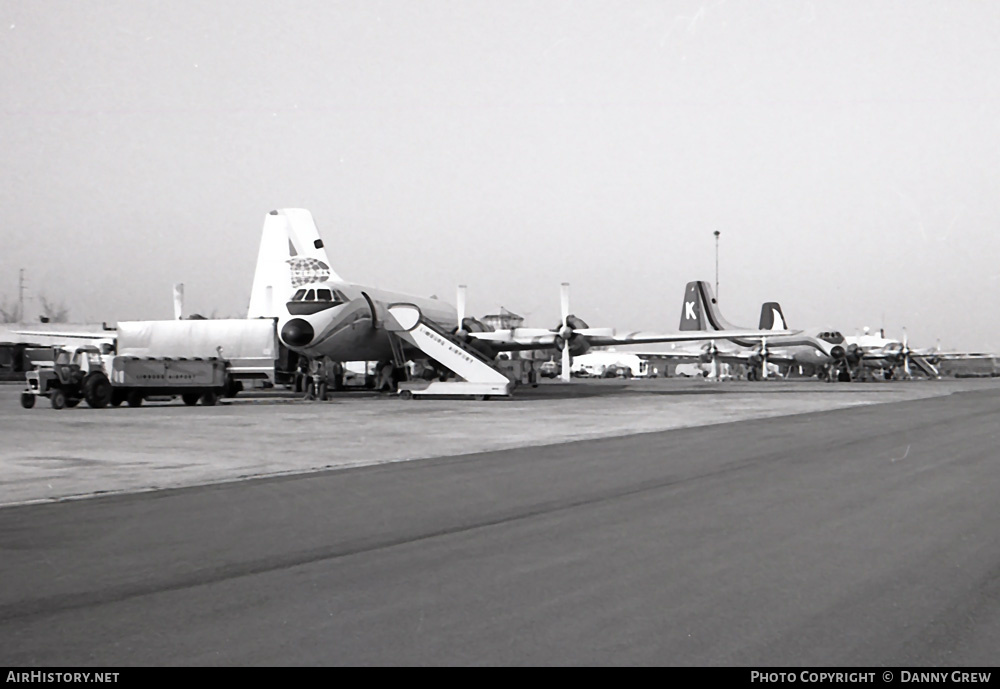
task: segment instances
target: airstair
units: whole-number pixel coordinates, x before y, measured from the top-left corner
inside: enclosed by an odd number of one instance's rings
[[[385,327],[392,337],[415,347],[464,380],[458,381],[406,381],[398,384],[399,396],[404,399],[427,396],[462,396],[486,399],[491,396],[509,396],[513,385],[507,376],[494,367],[490,361],[476,350],[453,340],[450,335],[423,317],[419,308],[412,304],[394,304],[388,307],[384,323]],[[401,350],[394,344],[394,352]]]
[[[940,377],[940,373],[938,369],[926,359],[921,356],[910,356],[910,363],[913,365],[928,377],[931,378],[936,378]]]

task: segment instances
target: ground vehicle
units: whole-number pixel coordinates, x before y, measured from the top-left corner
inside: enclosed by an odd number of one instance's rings
[[[573,361],[573,374],[585,377],[612,378],[616,377],[627,378],[641,378],[650,377],[649,361],[633,353],[610,350],[600,350],[575,357]]]
[[[614,364],[610,364],[604,371],[602,375],[603,378],[623,378],[628,379],[632,378],[632,370],[628,365]]]
[[[542,377],[551,378],[555,378],[559,376],[560,370],[559,364],[553,360],[550,360],[542,363],[540,367],[540,373]]]
[[[53,408],[74,407],[83,399],[87,398],[89,406],[106,406],[110,400],[111,386],[105,374],[101,351],[97,347],[87,346],[71,352],[57,348],[35,348],[26,350],[26,355],[33,368],[25,373],[27,388],[21,395],[22,407],[29,408],[34,406],[36,396],[49,397]]]
[[[83,399],[92,407],[118,406],[124,401],[130,406],[140,406],[145,398],[156,396],[181,397],[186,405],[195,405],[200,399],[203,405],[214,405],[229,384],[226,361],[218,358],[200,359],[179,359],[164,357],[137,357],[102,354],[96,347],[86,346],[71,352],[53,348],[47,357],[43,350],[31,357],[36,369],[26,373],[27,389],[21,394],[21,405],[26,408],[33,407],[37,396],[48,397],[53,408],[74,407]]]

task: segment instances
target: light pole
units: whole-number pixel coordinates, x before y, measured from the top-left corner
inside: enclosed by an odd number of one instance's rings
[[[715,290],[716,300],[719,300],[719,243],[720,231],[716,230],[714,231],[715,243]]]

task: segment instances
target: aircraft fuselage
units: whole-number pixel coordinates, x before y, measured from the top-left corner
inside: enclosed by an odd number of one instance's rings
[[[326,356],[337,361],[366,361],[389,360],[393,357],[389,334],[383,326],[387,306],[399,303],[413,304],[419,308],[424,319],[448,331],[456,326],[457,316],[455,308],[441,301],[349,283],[333,282],[321,282],[302,286],[296,294],[327,290],[335,296],[332,300],[293,299],[286,304],[285,312],[278,320],[278,333],[283,343],[292,350],[310,357]]]
[[[805,332],[793,335],[776,336],[772,338],[767,338],[768,357],[772,362],[806,366],[825,366],[843,358],[846,351],[844,345],[828,341],[820,336],[820,330],[813,333]],[[750,340],[744,340],[737,338],[729,338],[735,343],[748,348],[759,349],[760,343]]]

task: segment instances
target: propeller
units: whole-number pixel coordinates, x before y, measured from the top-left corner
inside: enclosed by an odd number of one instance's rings
[[[560,292],[560,301],[561,325],[558,331],[558,336],[556,340],[558,346],[561,341],[561,378],[563,382],[569,382],[571,378],[571,360],[570,345],[573,334],[573,330],[569,324],[569,283],[562,282]]]
[[[859,375],[864,375],[862,363],[864,355],[864,350],[858,343],[853,343],[847,346],[843,359],[844,368],[848,375],[852,380]]]
[[[614,330],[610,328],[590,328],[582,319],[570,314],[569,283],[563,282],[560,289],[560,309],[561,319],[559,327],[554,330],[556,347],[561,350],[561,359],[562,365],[561,378],[563,382],[570,382],[571,349],[575,348],[585,351],[590,347],[586,337],[610,336],[614,334]]]
[[[456,303],[457,319],[457,326],[455,332],[456,337],[463,341],[467,341],[469,333],[465,329],[466,300],[467,292],[467,286],[460,284],[457,289]]]
[[[720,371],[718,357],[718,349],[716,345],[715,340],[711,340],[707,347],[707,352],[710,358],[712,374],[715,381],[721,380],[720,375]]]
[[[908,334],[905,326],[903,329],[903,337],[901,353],[905,379],[911,379],[910,360],[912,351],[909,347],[908,342]]]
[[[768,363],[769,352],[766,337],[761,337],[761,342],[753,349],[750,362],[754,366],[759,363],[760,367],[760,380],[765,380],[768,376]],[[748,380],[752,379],[748,377]]]

